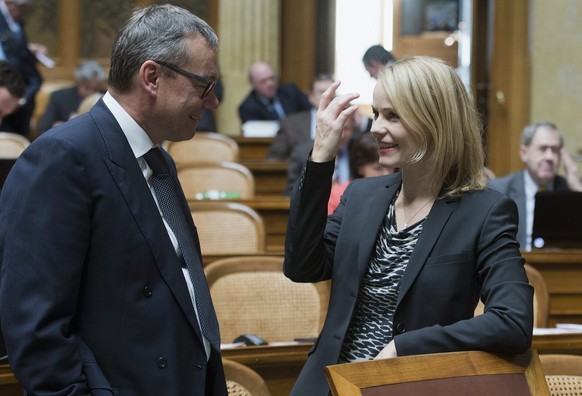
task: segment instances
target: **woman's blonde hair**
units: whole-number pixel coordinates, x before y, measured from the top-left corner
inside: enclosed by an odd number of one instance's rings
[[[422,159],[428,163],[436,187],[448,196],[458,195],[466,191],[485,189],[484,158],[480,119],[473,102],[455,70],[443,61],[435,58],[419,56],[402,59],[383,69],[379,75],[379,80],[386,92],[388,98],[403,124],[412,135],[419,147],[411,161],[416,162]]]

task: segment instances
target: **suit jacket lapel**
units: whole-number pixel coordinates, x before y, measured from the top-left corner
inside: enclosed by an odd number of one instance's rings
[[[90,111],[107,146],[109,152],[104,154],[103,160],[124,198],[128,207],[147,242],[151,252],[162,276],[195,330],[199,334],[199,327],[195,312],[179,262],[156,205],[153,199],[148,199],[151,193],[140,168],[123,132],[113,116],[101,100]]]
[[[460,198],[447,198],[438,199],[433,206],[423,226],[423,229],[419,237],[413,252],[410,258],[404,274],[402,278],[397,303],[398,306],[408,291],[421,270],[440,235],[458,202]]]

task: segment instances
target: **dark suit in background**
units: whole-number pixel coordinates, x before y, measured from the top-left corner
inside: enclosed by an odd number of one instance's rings
[[[393,336],[399,356],[466,350],[482,350],[506,354],[521,353],[529,348],[531,341],[533,291],[527,280],[514,236],[517,230],[517,215],[515,204],[502,194],[487,190],[468,193],[456,198],[448,197],[436,201],[426,220],[401,281],[393,321]],[[325,325],[307,360],[291,394],[326,396],[329,391],[323,367],[337,363],[342,345],[357,299],[359,289],[388,209],[401,185],[401,174],[357,179],[349,185],[336,211],[328,219],[327,206],[334,163],[330,161],[325,163],[309,162],[293,191],[286,239],[284,271],[287,276],[296,282],[314,282],[331,279],[332,287]],[[485,298],[486,314],[473,318],[475,306],[480,297]],[[513,320],[508,320],[502,312],[495,312],[498,306],[510,311]],[[486,333],[500,336],[484,337]]]
[[[239,106],[238,111],[242,123],[251,120],[277,120],[280,118],[268,108],[260,99],[255,91],[251,91]],[[277,95],[287,116],[300,111],[311,109],[311,105],[306,95],[294,84],[286,84],[278,87],[277,91]]]
[[[311,136],[311,130],[312,120],[316,113],[312,109],[293,114],[285,118],[280,121],[280,128],[269,149],[266,155],[266,159],[273,160],[278,160],[282,161],[289,160],[294,149],[301,144],[306,143],[313,142]]]
[[[79,94],[76,86],[62,89],[56,91],[51,94],[45,111],[39,123],[39,131],[44,132],[51,128],[55,122],[60,121],[64,122],[70,118],[71,114],[76,112],[82,100]]]
[[[526,198],[524,176],[525,169],[506,176],[492,179],[487,182],[488,187],[492,189],[500,192],[506,195],[516,203],[518,209],[519,221],[519,226],[517,235],[517,239],[523,249],[526,247],[527,234],[526,231],[526,220],[527,216],[526,209]],[[556,176],[553,181],[553,191],[570,191],[566,179],[561,176]]]
[[[26,104],[14,113],[9,116],[5,117],[0,127],[1,131],[15,132],[27,136],[30,132],[30,123],[35,107],[35,95],[39,91],[42,84],[42,77],[37,67],[37,60],[35,56],[28,48],[28,41],[25,34],[23,24],[19,22],[20,28],[20,34],[11,31],[4,16],[0,11],[0,42],[4,51],[7,61],[20,71],[26,83],[26,95],[25,93]]]

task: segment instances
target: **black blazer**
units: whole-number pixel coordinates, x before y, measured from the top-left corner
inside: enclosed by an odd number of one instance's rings
[[[0,312],[6,345],[16,377],[32,395],[48,389],[68,394],[85,394],[97,391],[133,396],[184,395],[227,395],[219,350],[213,350],[209,362],[205,353],[196,316],[179,261],[144,176],[124,133],[101,99],[90,111],[44,133],[29,146],[16,162],[0,195],[0,263],[1,267]],[[170,156],[165,154],[173,175],[177,181],[175,167]],[[183,213],[189,213],[186,200],[182,195]],[[189,226],[194,233],[193,220],[188,215]]]
[[[44,132],[53,127],[53,124],[58,121],[62,121],[63,122],[69,120],[71,114],[77,112],[78,109],[81,102],[81,97],[80,97],[76,86],[65,88],[53,92],[50,96],[44,113],[39,123],[39,131]]]
[[[310,109],[311,105],[306,95],[294,84],[287,84],[278,87],[277,95],[287,116],[297,112]],[[247,96],[240,105],[238,110],[242,124],[249,120],[278,120],[268,109],[259,99],[257,94],[253,89]]]
[[[527,280],[515,235],[517,231],[517,214],[514,202],[496,191],[484,190],[464,194],[456,198],[443,198],[436,201],[428,216],[402,279],[393,322],[394,341],[399,356],[466,350],[481,350],[497,353],[522,353],[530,347],[533,327],[533,291]],[[310,161],[293,189],[285,250],[284,272],[292,281],[313,282],[332,279],[332,286],[327,317],[323,328],[293,389],[292,395],[327,395],[329,391],[323,370],[325,366],[337,363],[341,348],[378,233],[389,206],[401,184],[400,174],[354,180],[347,188],[336,211],[328,218],[326,214],[334,161],[320,164]],[[472,318],[479,298],[485,303],[485,314]]]

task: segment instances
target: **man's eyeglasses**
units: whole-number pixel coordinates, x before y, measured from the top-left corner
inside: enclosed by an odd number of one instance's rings
[[[192,80],[206,84],[206,85],[200,97],[203,98],[207,97],[214,88],[216,84],[216,80],[210,80],[187,71],[176,66],[165,62],[156,60],[155,62],[160,64],[165,67]]]

